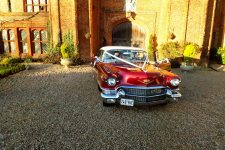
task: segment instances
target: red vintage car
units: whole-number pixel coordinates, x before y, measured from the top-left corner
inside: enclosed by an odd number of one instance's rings
[[[103,98],[103,106],[109,106],[119,103],[117,104],[128,106],[133,106],[138,104],[142,104],[155,103],[165,104],[171,100],[174,100],[181,97],[178,87],[181,81],[179,76],[169,71],[170,69],[170,65],[168,62],[151,64],[148,59],[147,54],[145,50],[139,48],[119,46],[107,46],[101,48],[98,53],[93,64],[96,69],[97,75],[97,79],[98,87],[101,93],[101,97]]]

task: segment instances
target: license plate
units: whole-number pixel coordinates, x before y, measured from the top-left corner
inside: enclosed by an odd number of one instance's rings
[[[134,100],[128,99],[121,99],[120,102],[121,105],[130,106],[134,106]]]

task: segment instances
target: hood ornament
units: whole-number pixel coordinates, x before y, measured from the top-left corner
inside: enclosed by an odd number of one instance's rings
[[[137,80],[140,82],[147,85],[148,84],[152,83],[153,81],[154,83],[154,78],[153,80],[147,79],[143,79],[145,80]]]

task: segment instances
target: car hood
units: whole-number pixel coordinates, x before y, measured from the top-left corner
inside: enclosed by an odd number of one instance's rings
[[[165,78],[166,76],[170,76],[175,77],[176,75],[167,71],[160,69],[152,65],[146,65],[144,72],[142,69],[126,65],[108,64],[104,66],[105,70],[107,70],[114,74],[118,77],[120,81],[120,85],[139,86],[154,86],[165,85]]]

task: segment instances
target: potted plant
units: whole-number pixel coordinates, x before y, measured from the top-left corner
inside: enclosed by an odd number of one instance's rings
[[[200,49],[198,45],[194,44],[188,44],[185,48],[183,55],[184,57],[184,62],[182,62],[180,67],[182,70],[189,71],[193,70],[195,66],[197,66],[198,61],[199,63],[200,57]]]
[[[217,54],[221,56],[221,60],[222,64],[225,64],[225,47],[220,47],[217,52]]]
[[[70,46],[67,42],[64,42],[61,46],[60,48],[62,56],[60,63],[66,67],[64,68],[69,68],[67,67],[73,64],[72,57],[74,48],[71,44]]]

